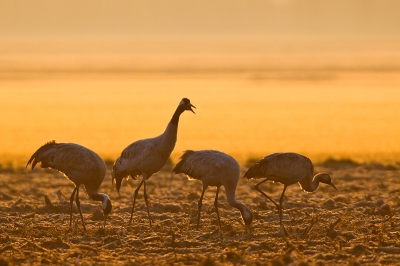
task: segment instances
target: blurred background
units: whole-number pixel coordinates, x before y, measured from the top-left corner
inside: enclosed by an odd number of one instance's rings
[[[25,1],[0,1],[0,123],[1,127],[0,164],[23,166],[35,150],[49,140],[78,143],[94,150],[107,160],[115,160],[123,149],[133,141],[161,134],[182,98],[187,96],[197,108],[195,115],[187,111],[181,116],[177,144],[171,158],[175,162],[185,149],[216,149],[229,153],[241,162],[279,151],[299,152],[317,161],[333,158],[350,158],[359,162],[400,162],[400,2],[396,0],[347,0],[325,1],[316,0],[180,1],[176,0],[162,1],[47,0]]]

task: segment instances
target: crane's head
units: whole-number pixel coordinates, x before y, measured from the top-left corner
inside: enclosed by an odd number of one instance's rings
[[[182,112],[187,110],[193,112],[195,115],[195,113],[192,108],[192,107],[196,109],[196,107],[190,103],[190,100],[186,98],[183,98],[180,103],[179,106],[179,107],[183,109],[183,111]]]
[[[334,188],[336,190],[338,190],[334,184],[332,182],[330,175],[326,173],[321,173],[317,175],[319,180],[319,182],[327,184]]]
[[[108,215],[111,211],[112,209],[112,205],[110,200],[108,196],[104,194],[105,195],[104,198],[102,209],[103,209],[104,219],[104,227],[105,229],[106,222]]]
[[[239,209],[241,213],[242,218],[246,228],[246,232],[250,233],[251,231],[251,224],[253,220],[253,215],[251,211],[243,204],[243,207]]]

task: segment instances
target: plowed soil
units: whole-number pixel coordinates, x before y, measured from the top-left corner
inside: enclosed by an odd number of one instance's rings
[[[113,208],[104,231],[101,203],[90,200],[82,189],[80,197],[83,215],[88,229],[84,232],[75,203],[72,226],[69,225],[69,198],[74,186],[61,173],[51,170],[0,169],[0,265],[237,265],[400,265],[400,171],[398,167],[388,167],[380,165],[334,164],[317,165],[316,172],[329,172],[339,192],[322,183],[315,193],[304,193],[296,184],[288,187],[284,201],[284,223],[291,236],[285,237],[278,236],[279,220],[276,209],[253,188],[258,180],[240,180],[237,191],[237,200],[249,206],[254,214],[253,231],[250,235],[246,233],[238,211],[227,204],[223,187],[220,191],[219,204],[222,227],[220,231],[213,203],[216,188],[209,188],[205,193],[199,230],[196,229],[197,204],[202,188],[201,182],[194,180],[189,181],[184,175],[173,175],[169,168],[153,175],[147,182],[150,210],[154,223],[150,228],[141,188],[139,192],[132,225],[129,221],[134,189],[139,185],[139,180],[123,181],[120,196],[111,185],[111,178],[109,170],[100,191],[109,195],[112,201]],[[283,188],[279,183],[264,183],[261,188],[274,198],[278,198]]]

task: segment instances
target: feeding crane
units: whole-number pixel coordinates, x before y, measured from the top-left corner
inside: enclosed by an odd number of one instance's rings
[[[266,178],[264,180],[256,184],[255,187],[258,191],[276,206],[280,219],[280,230],[278,234],[282,236],[288,234],[282,222],[282,207],[283,197],[287,187],[293,184],[298,183],[303,190],[307,192],[314,192],[318,187],[320,183],[325,183],[337,190],[334,184],[332,183],[331,178],[328,173],[321,173],[314,175],[314,166],[310,159],[300,154],[294,153],[273,153],[255,162],[254,165],[249,168],[245,174],[244,177],[248,179]],[[270,181],[282,183],[284,187],[278,204],[258,187],[266,181]]]
[[[245,204],[236,201],[235,196],[236,190],[240,175],[240,167],[236,160],[230,156],[222,152],[214,150],[204,150],[198,151],[188,150],[180,157],[181,161],[177,164],[173,170],[174,173],[185,173],[188,177],[202,181],[203,189],[198,204],[197,225],[197,229],[199,229],[201,207],[204,194],[208,186],[215,186],[217,189],[214,204],[217,215],[219,227],[221,228],[220,218],[218,208],[218,195],[220,187],[224,186],[228,203],[240,211],[243,220],[246,226],[246,231],[250,231],[250,227],[253,219],[253,215]]]
[[[97,192],[105,176],[106,168],[104,161],[100,157],[100,156],[91,150],[80,145],[72,143],[58,143],[53,140],[46,143],[37,150],[30,158],[25,168],[27,168],[29,164],[32,164],[32,170],[37,163],[41,163],[41,168],[51,168],[57,170],[65,175],[75,186],[70,198],[70,227],[72,224],[72,209],[74,198],[81,217],[84,230],[86,231],[86,229],[80,205],[79,194],[80,185],[84,185],[86,191],[89,197],[93,200],[102,202],[102,208],[104,215],[104,228],[105,228],[107,217],[111,211],[112,207],[109,197],[105,194]]]

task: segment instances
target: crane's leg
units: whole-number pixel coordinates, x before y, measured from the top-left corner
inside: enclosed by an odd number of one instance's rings
[[[107,218],[108,215],[105,215],[104,218],[104,224],[103,228],[105,231],[105,229]]]
[[[214,207],[215,205],[218,221],[218,223],[221,230],[220,215],[219,217],[218,202],[218,196],[220,187],[217,187],[216,195],[214,203]]]
[[[203,197],[206,189],[207,189],[207,186],[203,186],[203,189],[200,199],[198,203],[198,207],[197,222],[197,230],[199,229],[200,215],[202,204]]]
[[[70,200],[70,227],[72,226],[72,222],[73,210],[73,203],[75,195],[77,188],[75,187],[71,195]]]
[[[262,183],[266,182],[269,179],[264,179],[264,180],[260,182],[255,185],[255,189],[257,190],[264,196],[274,204],[279,211],[279,205],[271,198],[262,191],[259,187]]]
[[[83,216],[81,210],[79,196],[79,185],[77,186],[76,195],[76,204],[78,208],[82,222],[84,230],[85,231],[86,231],[85,222],[84,224]]]
[[[144,182],[144,176],[141,182],[135,191],[134,194],[133,206],[131,211],[131,215],[129,223],[130,225],[132,222],[132,220],[134,211],[135,203],[138,192],[140,188]]]
[[[278,211],[280,219],[280,230],[278,234],[278,235],[282,236],[286,236],[289,234],[283,225],[282,221],[283,215],[282,205],[283,199],[284,194],[287,187],[286,185],[285,185],[280,198],[279,203],[279,207]]]
[[[148,203],[148,199],[146,191],[146,184],[145,179],[146,181],[146,176],[143,176],[143,180],[144,180],[143,184],[144,188],[144,197],[147,211],[150,224],[150,228],[152,225],[152,218],[149,211]]]

